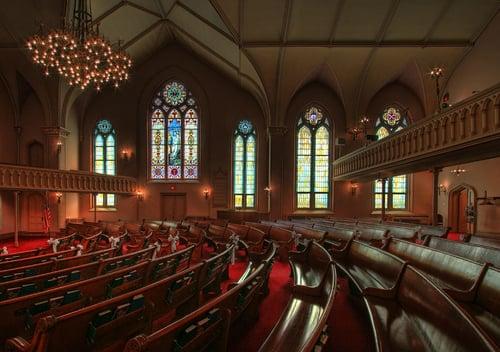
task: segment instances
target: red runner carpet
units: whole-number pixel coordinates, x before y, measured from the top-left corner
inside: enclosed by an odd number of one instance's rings
[[[0,241],[0,248],[7,247],[8,253],[10,254],[33,249],[39,248],[43,248],[48,247],[48,242],[47,244],[48,237],[36,237],[32,238],[19,238],[19,247],[16,248],[14,245],[14,239],[4,240]]]

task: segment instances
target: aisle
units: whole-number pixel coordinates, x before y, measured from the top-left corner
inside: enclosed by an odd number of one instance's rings
[[[48,238],[46,237],[34,237],[32,238],[20,238],[19,243],[19,247],[16,248],[14,245],[14,239],[4,240],[0,240],[0,248],[5,246],[10,254],[28,250],[39,248],[44,248],[48,246],[47,242]]]

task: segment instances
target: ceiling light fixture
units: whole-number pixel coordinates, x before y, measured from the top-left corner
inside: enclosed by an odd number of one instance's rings
[[[456,176],[460,176],[461,174],[466,172],[467,170],[463,168],[459,167],[455,167],[457,168],[452,169],[450,172]]]
[[[66,79],[71,86],[78,86],[83,89],[92,84],[99,91],[103,85],[110,83],[117,87],[128,79],[130,69],[132,65],[132,61],[127,53],[121,49],[119,43],[116,47],[99,34],[98,26],[93,23],[90,1],[84,0],[75,0],[72,19],[70,24],[66,24],[60,29],[55,29],[48,32],[35,35],[28,39],[27,46],[35,63],[41,66],[47,76],[53,71]]]

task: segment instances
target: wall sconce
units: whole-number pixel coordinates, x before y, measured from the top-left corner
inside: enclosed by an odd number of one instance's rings
[[[441,184],[439,184],[438,189],[438,194],[440,195],[442,193],[446,194],[447,192],[447,187],[445,185]]]
[[[138,201],[143,201],[144,198],[144,194],[142,190],[138,190],[137,189],[136,194]]]
[[[351,186],[350,184],[351,190],[352,197],[353,196],[355,196],[357,192],[358,186],[358,184],[354,182],[351,181]]]
[[[59,204],[61,203],[61,199],[63,195],[61,192],[56,192],[55,194],[57,201],[58,205]]]
[[[63,144],[61,140],[58,140],[56,144],[57,150],[58,155],[60,153],[61,153],[62,148],[62,144]]]
[[[130,159],[131,153],[128,149],[122,149],[121,151],[121,155],[122,159],[128,161]]]
[[[352,140],[355,141],[356,141],[358,135],[362,132],[360,128],[358,127],[353,127],[349,129],[348,130],[347,132],[352,135]]]
[[[370,121],[368,117],[367,116],[363,116],[360,120],[360,124],[362,127],[363,134],[367,135],[366,134],[368,125],[369,125]]]
[[[205,188],[203,191],[203,193],[205,200],[208,200],[209,196],[210,193],[208,188]]]

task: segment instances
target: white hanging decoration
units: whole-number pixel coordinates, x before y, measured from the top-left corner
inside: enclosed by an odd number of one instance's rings
[[[50,247],[51,245],[53,253],[57,253],[58,246],[60,242],[59,239],[54,238],[50,238],[47,242]]]
[[[294,243],[296,247],[300,244],[300,240],[302,236],[301,234],[297,233],[294,231],[293,231],[292,235],[294,242]]]
[[[110,238],[109,236],[109,241],[112,249],[113,249],[117,248],[119,241],[120,243],[120,239],[119,237],[115,237],[111,236]]]
[[[231,246],[232,244],[231,259],[231,264],[235,264],[236,258],[236,250],[238,246],[239,238],[240,237],[233,233],[229,238],[230,243],[229,241],[228,245]]]
[[[177,250],[177,244],[179,240],[179,237],[177,233],[175,233],[175,235],[170,234],[168,238],[169,243],[170,241],[171,247],[171,252],[176,252]]]
[[[155,249],[153,253],[153,259],[152,257],[153,261],[157,256],[158,255],[160,254],[161,250],[161,243],[159,240],[155,242],[153,246],[155,247]]]
[[[81,256],[83,252],[84,246],[80,244],[79,244],[76,246],[77,252],[76,256]]]
[[[1,249],[0,254],[0,255],[4,255],[8,254],[8,250],[6,246],[5,246]]]

